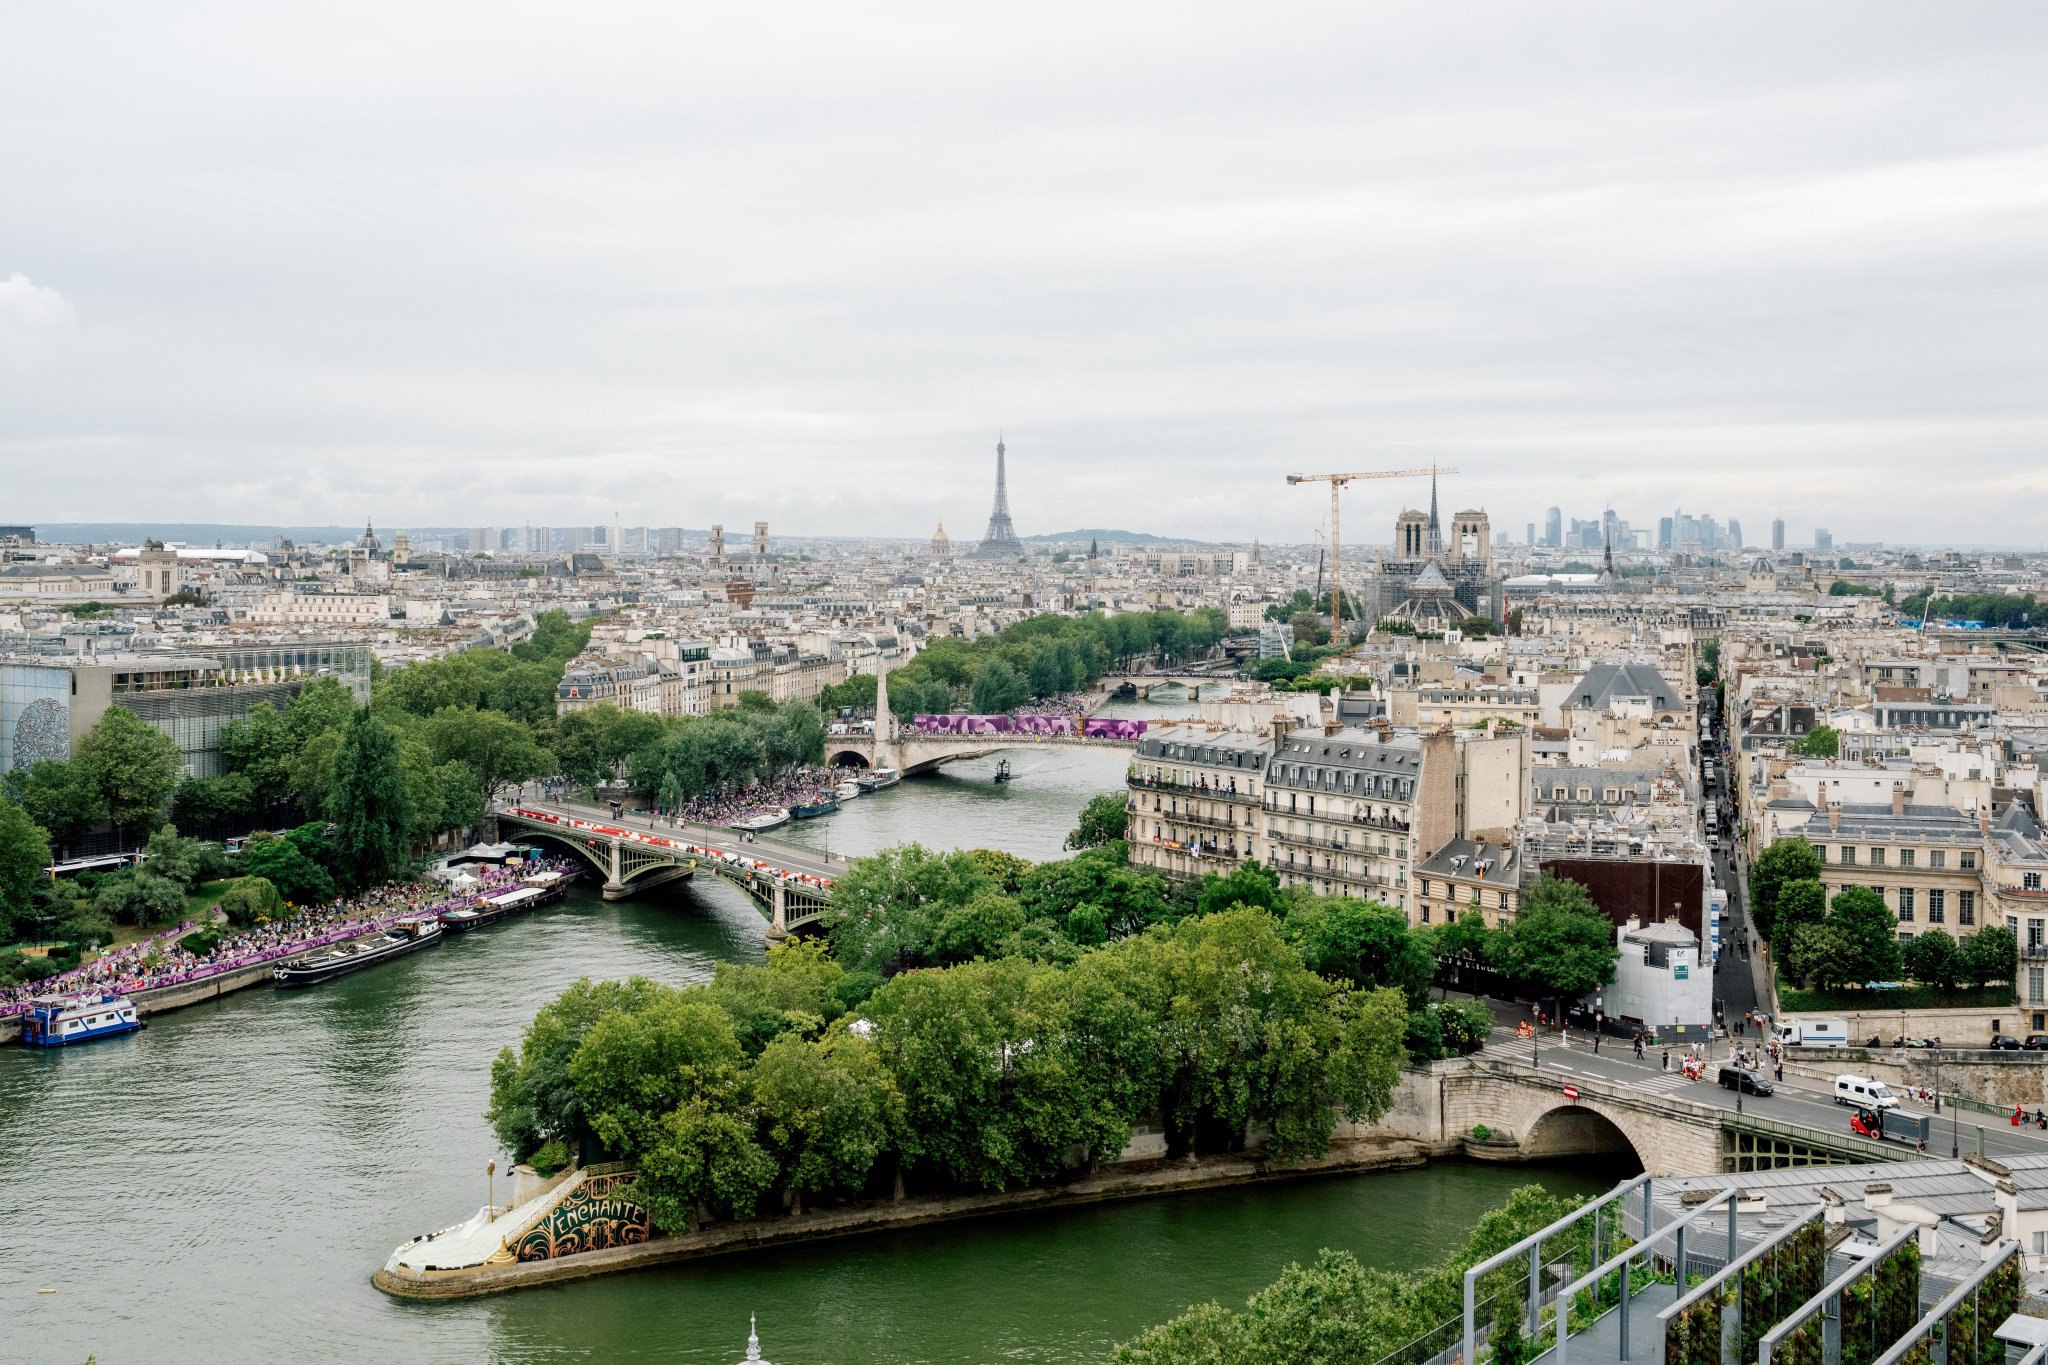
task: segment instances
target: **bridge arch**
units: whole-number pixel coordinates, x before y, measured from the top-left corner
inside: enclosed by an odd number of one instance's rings
[[[1641,1148],[1625,1127],[1628,1114],[1610,1114],[1584,1104],[1564,1103],[1544,1111],[1530,1123],[1520,1138],[1520,1155],[1529,1161],[1581,1156],[1603,1156],[1628,1155],[1640,1169],[1646,1166]]]
[[[548,840],[566,849],[583,860],[604,877],[609,877],[611,869],[608,843],[601,839],[597,840],[597,847],[591,847],[584,837],[523,824],[518,831],[519,838],[528,841]]]
[[[853,749],[842,749],[830,754],[828,761],[829,767],[865,770],[871,767],[868,755]]]

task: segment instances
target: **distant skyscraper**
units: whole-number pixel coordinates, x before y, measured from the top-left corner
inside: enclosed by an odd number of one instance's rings
[[[1741,524],[1737,519],[1731,518],[1727,524],[1726,533],[1728,543],[1731,548],[1739,551],[1744,548]]]
[[[1024,550],[1013,527],[1007,499],[1006,480],[1006,447],[1000,438],[997,446],[998,464],[994,505],[984,537],[976,552],[978,558],[1017,558],[1023,556]]]
[[[1544,542],[1548,547],[1558,547],[1562,545],[1562,516],[1560,507],[1552,506],[1546,511]]]
[[[1527,524],[1527,544],[1532,547],[1537,543],[1536,538],[1536,525],[1533,521]]]
[[[1675,518],[1670,516],[1660,517],[1658,529],[1657,548],[1661,551],[1669,551],[1675,549]]]
[[[1819,551],[1830,551],[1833,547],[1831,531],[1825,528],[1816,527],[1814,531],[1814,550]]]
[[[1771,524],[1771,549],[1775,552],[1782,552],[1785,548],[1785,521],[1781,518],[1773,520]]]

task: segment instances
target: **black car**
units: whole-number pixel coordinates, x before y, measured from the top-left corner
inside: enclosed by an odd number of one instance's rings
[[[1994,1034],[1987,1046],[1991,1050],[2022,1050],[2022,1044],[2019,1039],[2008,1035]]]
[[[1774,1084],[1758,1072],[1744,1067],[1728,1065],[1720,1068],[1718,1074],[1718,1083],[1726,1089],[1762,1096],[1774,1094]]]
[[[2027,1036],[2022,1045],[2024,1050],[2048,1051],[2048,1034],[2036,1033]]]

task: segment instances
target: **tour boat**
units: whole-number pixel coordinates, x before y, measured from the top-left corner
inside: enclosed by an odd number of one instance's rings
[[[538,889],[544,894],[534,904],[550,904],[565,898],[571,885],[580,876],[580,868],[572,866],[533,874],[522,879],[523,885]]]
[[[741,833],[757,833],[778,827],[789,822],[791,818],[791,812],[785,809],[758,812],[731,822],[730,828]]]
[[[858,781],[852,778],[848,778],[839,782],[835,788],[835,794],[842,803],[858,798],[862,793],[862,789]]]
[[[795,819],[807,819],[816,818],[836,813],[838,809],[837,797],[829,790],[805,801],[792,805],[789,809],[789,814]]]
[[[403,921],[386,932],[343,944],[333,946],[281,964],[274,969],[273,976],[278,987],[292,987],[316,984],[439,943],[443,925],[436,919]]]
[[[1007,759],[1001,759],[993,776],[993,781],[998,784],[1008,783],[1013,778]]]
[[[22,1019],[21,1041],[28,1047],[54,1048],[133,1032],[145,1027],[132,1002],[125,996],[114,994],[35,997],[30,1003],[30,1010]]]
[[[539,887],[521,886],[511,890],[481,897],[470,905],[440,913],[440,925],[449,932],[462,932],[492,924],[545,903],[546,893]]]
[[[897,784],[901,781],[901,772],[893,768],[876,768],[856,780],[864,793],[872,793]]]

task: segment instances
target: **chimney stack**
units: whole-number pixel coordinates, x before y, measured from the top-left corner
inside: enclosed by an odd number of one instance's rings
[[[1906,800],[1906,792],[1903,782],[1893,782],[1891,796],[1892,815],[1899,816],[1905,814]]]
[[[1829,828],[1831,833],[1839,829],[1841,815],[1841,809],[1839,801],[1831,801],[1828,808]]]

